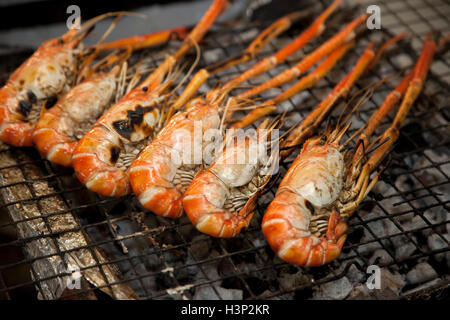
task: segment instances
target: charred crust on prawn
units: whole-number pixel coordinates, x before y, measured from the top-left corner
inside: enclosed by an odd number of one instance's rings
[[[56,95],[51,95],[53,96],[48,97],[45,103],[45,109],[50,109],[57,103],[58,99]]]
[[[144,114],[144,108],[140,105],[138,105],[134,111],[130,110],[127,114],[128,114],[128,119],[129,119],[131,124],[134,125],[139,125],[142,123]]]
[[[38,100],[36,96],[32,90],[28,90],[27,93],[28,98],[30,102],[34,104],[37,103]]]
[[[140,126],[144,119],[145,114],[154,110],[156,106],[144,107],[140,106],[142,105],[137,105],[135,110],[131,110],[127,112],[128,120],[119,120],[112,123],[113,127],[119,135],[129,140],[131,138],[131,134],[135,131],[135,126]]]
[[[115,163],[117,162],[120,155],[121,150],[122,149],[118,147],[114,147],[112,148],[111,149],[111,157],[110,159],[111,163]]]
[[[132,126],[131,125],[129,120],[119,120],[114,122],[113,121],[112,125],[116,132],[123,137],[129,140],[131,138],[131,134],[132,134],[134,130]]]
[[[32,103],[26,100],[20,100],[18,105],[17,109],[22,115],[27,116],[30,112],[32,108]]]
[[[305,199],[305,205],[311,213],[312,214],[314,214],[315,210],[315,209],[311,202]]]

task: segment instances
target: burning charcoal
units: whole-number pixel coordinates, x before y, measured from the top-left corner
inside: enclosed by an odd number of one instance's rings
[[[351,292],[353,288],[352,284],[350,282],[346,276],[342,278],[335,281],[326,283],[314,288],[313,300],[341,300],[346,298]]]
[[[381,244],[377,241],[373,241],[375,242],[372,242],[358,246],[357,250],[360,254],[365,256],[368,255],[369,255],[376,250],[381,248]]]
[[[372,190],[373,193],[381,195],[384,198],[396,193],[395,189],[387,183],[383,181],[378,181],[377,183]]]
[[[375,251],[369,261],[369,265],[375,264],[376,266],[377,264],[386,265],[392,263],[393,261],[392,255],[389,254],[386,250],[382,249],[379,249]]]
[[[436,224],[441,223],[446,221],[450,221],[450,212],[449,212],[443,208],[437,207],[436,207],[425,211],[424,215],[432,224]]]
[[[390,238],[391,241],[393,245],[397,248],[406,244],[410,243],[412,241],[405,235],[400,235]],[[410,236],[410,237],[414,242],[416,239],[414,236]]]
[[[151,276],[143,276],[148,273],[148,272],[143,265],[144,264],[140,264],[136,266],[135,267],[137,274],[140,278],[140,279],[135,281],[135,285],[132,286],[135,288],[141,288],[143,285],[144,289],[143,292],[138,292],[141,296],[145,296],[151,294],[151,292],[156,291],[156,284],[155,277]]]
[[[361,244],[373,240],[375,236],[376,238],[394,234],[399,233],[398,228],[390,220],[384,219],[380,219],[369,222],[365,228],[364,226],[364,234],[361,240]],[[381,244],[377,241],[373,241],[358,247],[358,251],[362,254],[370,254],[376,250],[381,248]],[[361,214],[363,220],[370,220],[375,219],[380,217],[380,215],[384,216],[384,213],[380,213],[378,207],[375,207],[371,213],[365,214]],[[382,243],[387,242],[386,240]]]
[[[429,264],[425,262],[422,262],[418,264],[411,270],[406,274],[406,279],[409,284],[417,284],[425,282],[434,279],[438,276],[436,272]]]
[[[218,280],[220,277],[218,271],[218,269],[217,262],[209,262],[211,263],[203,264],[201,268],[202,272],[198,273],[197,277],[201,280],[211,281],[212,280]]]
[[[191,223],[187,223],[185,224],[180,221],[179,231],[184,240],[190,243],[194,237],[198,235],[198,231],[197,230]]]

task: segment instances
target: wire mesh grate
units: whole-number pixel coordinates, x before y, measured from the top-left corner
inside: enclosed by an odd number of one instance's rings
[[[186,298],[249,299],[266,298],[285,299],[320,297],[328,284],[344,280],[351,284],[352,294],[365,283],[367,266],[376,264],[399,282],[397,294],[407,296],[421,288],[422,283],[411,283],[407,276],[419,263],[426,263],[435,270],[436,276],[429,280],[439,287],[448,284],[450,258],[449,237],[450,209],[449,110],[446,102],[450,79],[449,53],[436,57],[427,81],[426,87],[410,114],[391,157],[390,165],[374,190],[349,221],[350,231],[341,256],[330,264],[317,268],[301,268],[287,264],[275,256],[262,235],[260,225],[266,206],[274,196],[276,185],[260,199],[256,213],[248,230],[234,239],[214,239],[197,232],[186,217],[176,221],[168,220],[143,211],[133,196],[116,199],[104,198],[86,190],[75,178],[72,170],[56,166],[44,159],[32,148],[19,149],[1,145],[0,154],[0,191],[3,197],[0,207],[3,217],[0,226],[0,232],[9,235],[0,241],[0,254],[5,257],[0,263],[0,298],[12,299],[26,291],[38,292],[40,298],[100,298],[103,292],[115,298],[132,297],[136,294],[143,299],[177,299]],[[415,36],[411,41],[402,41],[393,52],[383,57],[376,68],[361,79],[354,90],[361,90],[368,84],[410,68],[416,59],[425,35],[431,29],[446,33],[449,29],[450,5],[437,0],[398,1],[380,1],[383,28],[378,31],[369,31],[359,38],[355,47],[332,71],[313,88],[292,98],[281,105],[279,112],[289,111],[285,129],[302,119],[350,69],[370,39],[380,39],[406,30]],[[222,27],[206,38],[200,65],[205,65],[244,49],[259,29],[250,26]],[[248,85],[259,84],[288,67],[337,31],[342,24],[337,21],[329,26],[321,36],[292,58],[264,75],[251,80]],[[361,121],[365,122],[381,103],[388,92],[394,88],[396,81],[388,81],[381,84],[360,111],[348,135],[356,130]],[[217,74],[201,89],[203,93],[248,68],[251,62]],[[302,30],[294,28],[268,46],[260,56],[275,52]],[[73,265],[77,265],[84,279],[80,290],[65,290]],[[150,51],[154,66],[162,60],[163,52]],[[24,249],[22,253],[10,258],[2,254],[16,248]],[[263,99],[272,97],[280,91],[275,89],[261,95]],[[280,168],[282,175],[294,158],[290,157]],[[28,273],[30,277],[18,279],[13,276],[19,273]],[[381,130],[392,120],[391,116],[384,121]],[[365,0],[361,8],[372,4]],[[350,19],[337,12],[338,18]]]

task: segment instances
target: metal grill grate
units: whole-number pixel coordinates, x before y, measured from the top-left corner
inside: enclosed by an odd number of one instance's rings
[[[9,299],[21,296],[24,292],[37,290],[40,298],[75,297],[92,298],[94,292],[113,290],[112,296],[119,298],[124,286],[128,285],[143,299],[218,298],[274,298],[283,299],[321,297],[334,284],[355,297],[368,276],[365,272],[369,265],[376,264],[384,270],[383,277],[391,279],[385,284],[398,295],[409,297],[417,293],[422,296],[431,290],[448,287],[450,258],[449,238],[450,230],[450,171],[449,110],[447,102],[450,78],[449,53],[436,58],[427,81],[426,87],[410,114],[397,145],[391,155],[392,161],[383,178],[349,222],[351,229],[342,254],[336,261],[320,268],[299,268],[286,263],[276,257],[262,236],[260,225],[265,208],[273,197],[277,185],[261,198],[250,228],[234,239],[214,239],[196,232],[186,217],[177,221],[167,220],[142,211],[133,196],[117,199],[103,198],[86,190],[74,177],[72,170],[58,167],[41,158],[37,151],[31,148],[18,149],[2,146],[0,153],[0,191],[4,197],[0,207],[3,216],[0,232],[10,236],[0,240],[0,297]],[[316,86],[282,104],[281,109],[290,111],[286,127],[295,124],[310,111],[351,67],[363,50],[368,41],[407,30],[416,37],[411,41],[402,41],[393,53],[384,57],[375,69],[359,81],[355,91],[374,81],[411,67],[416,59],[426,33],[431,29],[447,33],[450,29],[450,5],[438,0],[421,0],[413,1],[391,0],[380,2],[383,30],[368,32],[358,40],[357,46]],[[207,36],[201,64],[205,65],[243,49],[258,30],[248,27],[221,27],[211,36]],[[63,289],[69,264],[82,265],[81,271],[84,276],[90,271],[100,275],[95,288],[84,282],[81,290],[69,291]],[[383,83],[360,111],[352,126],[353,130],[370,116],[396,84],[397,80]],[[419,263],[426,263],[435,270],[435,276],[416,283],[409,278]],[[214,77],[201,90],[205,92],[219,81],[224,81],[249,67],[250,63],[226,71]],[[265,75],[249,81],[250,85],[258,84],[289,66],[301,57],[302,52]],[[270,45],[260,56],[274,52],[300,31],[293,29]],[[308,52],[339,29],[339,23],[333,23],[321,37],[306,47],[304,52]],[[73,247],[61,246],[62,238],[76,235],[80,242]],[[14,248],[24,248],[24,255],[8,258],[2,254]],[[18,279],[13,276],[24,270],[32,275],[27,279]],[[163,53],[152,52],[154,65],[160,62]],[[55,224],[55,219],[66,219],[66,227]],[[289,166],[290,160],[280,166],[282,174]],[[110,277],[117,265],[121,276]],[[263,98],[274,96],[278,90],[270,90]],[[78,260],[89,255],[91,264]],[[373,3],[364,0],[362,8]],[[384,121],[383,129],[393,118]]]

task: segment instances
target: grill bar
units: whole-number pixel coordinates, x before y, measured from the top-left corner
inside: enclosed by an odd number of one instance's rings
[[[142,210],[133,196],[116,199],[104,198],[88,191],[78,183],[71,170],[56,166],[44,159],[33,149],[17,149],[0,145],[0,158],[8,160],[7,165],[0,161],[0,192],[4,198],[0,205],[0,212],[6,212],[9,218],[0,221],[0,234],[5,230],[43,221],[48,233],[24,237],[18,232],[15,239],[0,240],[0,252],[11,248],[24,249],[25,256],[0,262],[0,296],[11,300],[25,288],[33,287],[45,298],[46,284],[71,276],[70,271],[44,276],[36,269],[37,263],[58,259],[64,263],[71,254],[83,249],[90,251],[96,263],[80,267],[80,273],[98,269],[106,284],[86,286],[80,290],[64,291],[63,298],[76,297],[89,292],[98,294],[100,290],[112,290],[116,286],[127,284],[143,299],[162,299],[201,298],[226,299],[231,298],[258,299],[265,298],[284,299],[320,297],[322,287],[344,280],[349,282],[356,273],[361,280],[351,282],[352,292],[346,295],[351,297],[356,287],[364,285],[367,266],[374,264],[402,279],[404,285],[399,289],[398,296],[419,297],[430,290],[444,290],[448,287],[450,261],[449,234],[450,211],[449,206],[450,174],[449,107],[444,100],[449,91],[450,73],[449,52],[437,56],[430,72],[426,86],[401,133],[399,141],[391,155],[392,161],[379,184],[349,221],[351,230],[341,256],[330,264],[319,268],[300,268],[287,264],[276,257],[262,236],[260,225],[266,206],[273,197],[276,187],[261,198],[250,228],[235,239],[212,239],[197,232],[186,218],[175,221],[169,221]],[[446,13],[450,13],[450,6],[438,0],[394,1],[377,1],[382,10],[382,31],[367,31],[358,41],[354,49],[315,87],[286,101],[282,106],[293,120],[286,128],[305,116],[349,69],[370,39],[379,39],[407,30],[415,37],[410,41],[401,41],[391,54],[384,56],[377,67],[357,83],[355,92],[388,75],[397,74],[413,65],[425,34],[431,29],[446,33],[450,26]],[[257,30],[254,26],[220,27],[206,38],[201,66],[243,50]],[[360,121],[366,121],[394,85],[396,81],[383,83],[359,112]],[[427,263],[437,271],[431,285],[414,292],[425,283],[411,283],[407,275],[420,263]],[[202,88],[203,92],[243,71],[253,63],[247,63],[216,75]],[[86,243],[71,249],[61,248],[56,238],[80,231]],[[274,52],[301,31],[294,28],[268,46],[260,55],[264,56]],[[77,223],[76,227],[54,231],[50,221],[66,214],[72,215]],[[301,53],[268,73],[250,81],[247,85],[256,85],[292,65],[301,57]],[[27,251],[37,240],[51,243],[56,250],[48,254],[32,255]],[[26,208],[32,202],[38,207],[39,216],[13,216],[14,208]],[[7,275],[26,266],[32,276],[18,283],[11,282]],[[340,28],[331,24],[321,37],[305,48],[306,54]],[[60,199],[67,209],[54,211],[44,208],[40,202]],[[151,58],[149,64],[155,66],[162,60],[164,51],[149,50]],[[120,273],[116,281],[110,281],[103,268],[119,269]],[[41,194],[37,188],[41,182],[51,186],[52,192]],[[25,190],[29,196],[12,198],[6,196],[20,189]],[[18,170],[22,177],[8,183],[8,175]],[[375,252],[385,252],[384,261],[374,261]],[[98,250],[106,253],[109,259],[101,261],[97,258]],[[280,168],[284,173],[292,162],[290,157]],[[277,89],[261,95],[265,99],[275,96]],[[392,116],[383,122],[384,128],[392,120]],[[373,3],[364,0],[361,9]],[[358,128],[352,126],[348,137]],[[322,7],[330,2],[323,0]],[[399,254],[406,249],[408,254]]]

